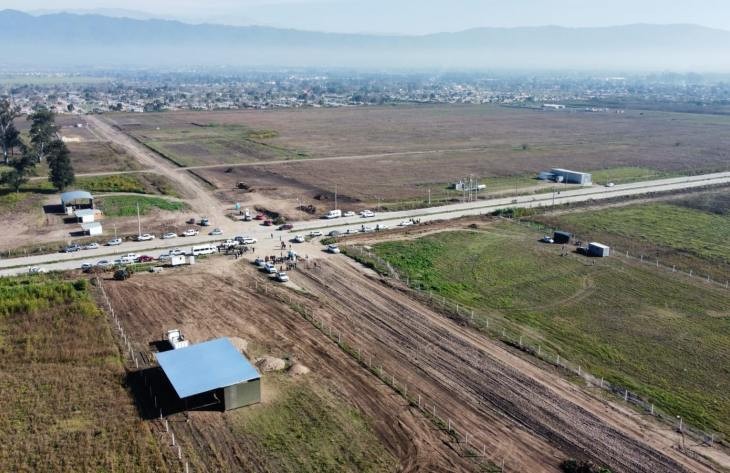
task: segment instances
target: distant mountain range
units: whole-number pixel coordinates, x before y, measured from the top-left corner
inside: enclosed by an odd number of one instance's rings
[[[394,36],[324,33],[255,26],[236,27],[206,24],[198,25],[158,19],[138,19],[63,13],[35,16],[12,10],[0,11],[0,40],[5,47],[0,63],[6,66],[28,65],[120,67],[127,66],[153,66],[164,67],[224,65],[233,66],[271,66],[360,68],[497,69],[663,70],[728,72],[730,68],[730,32],[691,25],[649,25],[641,24],[599,28],[528,27],[522,28],[480,28],[454,33],[445,33],[417,36]]]

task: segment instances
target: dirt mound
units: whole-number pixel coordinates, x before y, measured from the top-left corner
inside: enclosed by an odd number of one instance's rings
[[[288,373],[293,376],[297,376],[304,375],[310,372],[310,369],[304,365],[300,363],[295,363],[289,368]]]
[[[286,369],[286,361],[282,359],[270,356],[266,356],[255,359],[255,365],[263,372],[280,371]]]
[[[239,337],[230,337],[229,339],[236,349],[245,354],[247,350],[248,346],[248,342],[245,340]]]

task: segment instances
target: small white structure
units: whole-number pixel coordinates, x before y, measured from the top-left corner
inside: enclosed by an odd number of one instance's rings
[[[186,256],[184,255],[172,255],[170,259],[170,265],[173,266],[179,266],[184,265],[187,263]]]
[[[338,209],[334,209],[336,210],[330,210],[325,216],[326,219],[331,219],[338,218],[342,216],[342,211]]]
[[[177,349],[184,348],[189,346],[189,341],[185,339],[183,335],[179,329],[168,330],[165,337],[172,347],[173,349]]]
[[[80,209],[73,212],[76,219],[81,223],[91,223],[95,221],[96,215],[96,209]]]
[[[473,191],[477,191],[486,189],[486,184],[478,184],[477,181],[472,181],[472,182],[460,180],[452,185],[452,188],[457,191],[462,191],[466,192]]]
[[[606,245],[600,243],[594,242],[590,242],[588,248],[588,253],[590,256],[601,257],[608,257],[610,254],[610,247]]]
[[[542,104],[543,109],[552,110],[562,110],[566,108],[566,106],[561,104],[547,103]]]
[[[89,223],[82,223],[81,226],[83,232],[89,236],[97,236],[102,235],[103,231],[101,222],[91,222]]]

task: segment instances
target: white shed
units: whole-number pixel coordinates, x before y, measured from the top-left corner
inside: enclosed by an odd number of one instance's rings
[[[99,222],[92,222],[90,223],[81,223],[81,227],[85,234],[91,236],[95,236],[102,235],[102,224]]]
[[[93,209],[80,209],[74,211],[74,215],[80,223],[91,223],[95,221],[96,211]]]

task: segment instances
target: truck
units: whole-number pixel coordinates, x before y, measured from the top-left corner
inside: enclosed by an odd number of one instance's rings
[[[332,219],[341,217],[342,215],[342,211],[338,209],[334,209],[336,210],[331,210],[323,217],[327,219]]]
[[[244,221],[251,221],[252,219],[251,213],[250,212],[248,208],[247,207],[244,211]]]
[[[169,343],[173,349],[177,349],[184,348],[189,346],[189,342],[183,335],[179,329],[174,329],[166,332],[164,337]]]

